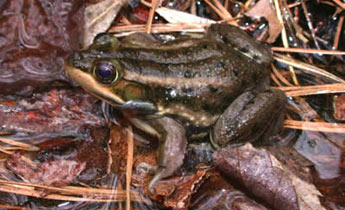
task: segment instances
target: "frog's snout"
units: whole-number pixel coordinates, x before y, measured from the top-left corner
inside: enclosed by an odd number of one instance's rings
[[[66,62],[65,66],[67,66],[68,65],[84,71],[88,71],[91,68],[92,64],[92,59],[89,59],[84,56],[82,52],[75,52],[69,56],[66,60]]]

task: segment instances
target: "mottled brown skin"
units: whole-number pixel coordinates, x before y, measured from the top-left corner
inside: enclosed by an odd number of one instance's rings
[[[285,96],[283,92],[269,89],[269,76],[268,65],[271,61],[271,54],[267,49],[250,38],[246,33],[235,27],[225,24],[214,24],[209,27],[207,32],[202,38],[193,38],[185,36],[178,37],[173,41],[163,43],[146,34],[133,34],[120,41],[110,35],[104,35],[96,38],[93,45],[85,51],[77,52],[69,58],[66,67],[68,74],[86,90],[123,112],[135,126],[159,138],[163,149],[160,153],[158,171],[150,185],[150,190],[157,180],[171,175],[183,162],[174,163],[173,159],[184,154],[186,144],[182,143],[186,138],[171,138],[171,136],[192,136],[211,129],[211,136],[214,144],[223,147],[231,143],[238,143],[255,140],[261,137],[266,137],[274,134],[280,129],[285,103]],[[118,72],[118,77],[110,84],[102,84],[101,80],[95,76],[96,66],[101,62],[110,62]],[[174,142],[181,147],[179,155],[167,146],[174,147]]]

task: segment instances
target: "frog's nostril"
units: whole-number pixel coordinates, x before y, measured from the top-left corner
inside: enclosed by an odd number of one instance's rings
[[[78,62],[79,63],[78,61],[80,61],[81,57],[79,52],[76,52],[72,54],[67,58],[67,60],[70,65],[77,66]]]
[[[83,57],[82,56],[80,52],[75,52],[74,54],[73,52],[72,59],[75,60],[79,60]]]
[[[80,66],[80,62],[78,61],[73,61],[72,65],[76,67],[79,67]]]

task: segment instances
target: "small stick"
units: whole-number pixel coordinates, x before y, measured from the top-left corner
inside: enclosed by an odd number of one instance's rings
[[[314,28],[311,20],[310,17],[308,10],[306,6],[306,5],[305,1],[302,1],[302,7],[305,17],[307,21],[307,24],[311,33],[314,43],[318,50],[319,49],[320,49],[319,43],[317,42]]]
[[[219,9],[215,6],[208,0],[205,0],[206,3],[219,15],[222,19],[226,19],[223,13],[222,13],[220,9]]]
[[[152,6],[150,10],[150,11],[147,23],[145,28],[145,32],[149,34],[151,33],[152,24],[155,12],[155,11],[157,8],[160,1],[161,0],[152,0],[152,4],[151,4]]]
[[[338,47],[339,41],[343,26],[344,18],[344,16],[340,16],[338,23],[337,29],[334,39],[333,45],[333,49],[336,49],[334,50],[338,49]]]
[[[17,141],[5,138],[1,138],[0,136],[0,142],[1,142],[11,145],[20,147],[20,149],[28,151],[38,151],[39,149],[38,147],[24,143]]]
[[[343,9],[345,9],[345,4],[339,0],[333,0],[335,3]]]
[[[272,70],[273,72],[279,80],[285,84],[285,85],[290,86],[295,86],[289,82],[276,68],[273,64],[271,64]]]
[[[274,51],[284,52],[295,53],[301,53],[316,54],[320,54],[337,55],[345,55],[345,51],[341,51],[327,50],[316,49],[298,48],[293,48],[275,47],[270,48]]]
[[[321,94],[340,93],[344,93],[345,91],[345,84],[343,83],[338,83],[334,84],[320,85],[307,86],[303,86],[285,87],[275,87],[281,90],[285,91],[286,95],[289,96],[299,96],[314,95]]]
[[[129,210],[131,209],[130,203],[131,205],[131,199],[130,195],[131,193],[130,189],[132,173],[133,163],[134,144],[132,129],[131,125],[130,127],[129,125],[127,132],[128,151],[127,159],[126,178],[126,198],[127,196],[126,203],[126,209]]]
[[[322,132],[341,133],[345,133],[345,124],[337,123],[317,122],[300,121],[292,120],[285,120],[284,122],[284,126],[285,128],[289,128],[303,130],[317,131]]]
[[[232,16],[227,10],[218,0],[215,0],[213,1],[215,4],[219,9],[222,13],[224,15],[225,19],[230,19],[234,18]]]
[[[289,57],[278,54],[275,53],[274,59],[279,62],[285,63],[285,64],[293,66],[297,68],[300,68],[301,70],[309,72],[323,76],[329,79],[331,79],[337,82],[344,83],[345,83],[345,80],[336,76],[332,74],[327,71],[312,65],[298,61]]]
[[[281,34],[282,38],[283,45],[285,48],[289,48],[288,40],[287,38],[287,34],[283,19],[281,11],[279,2],[278,0],[274,0],[274,4],[277,16],[278,19],[281,25],[283,26]],[[299,83],[296,76],[295,72],[292,66],[289,66],[289,68],[291,75],[293,81],[295,85],[299,85]]]
[[[277,84],[280,88],[282,85],[279,81],[275,74],[271,72],[270,77],[271,75],[271,79],[275,82],[273,83]]]

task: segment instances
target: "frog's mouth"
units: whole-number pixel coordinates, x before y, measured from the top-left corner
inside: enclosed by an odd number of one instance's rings
[[[119,105],[121,105],[125,103],[125,101],[113,93],[109,88],[109,87],[103,85],[96,81],[93,76],[81,70],[68,64],[65,64],[65,69],[71,79],[75,81],[84,89],[96,97],[101,99],[114,106]]]

